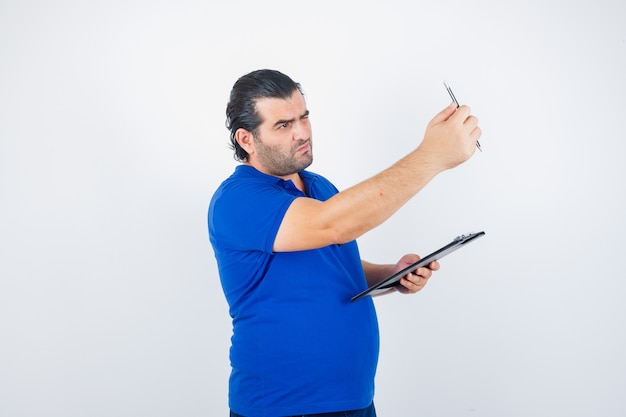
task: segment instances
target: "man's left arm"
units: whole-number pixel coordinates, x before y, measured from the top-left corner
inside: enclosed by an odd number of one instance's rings
[[[362,264],[368,286],[375,284],[397,272],[418,261],[421,258],[415,254],[407,254],[402,257],[395,265],[391,264],[375,264],[362,260]],[[405,294],[418,292],[425,286],[431,276],[433,271],[437,271],[440,267],[438,261],[433,261],[426,267],[422,267],[400,279],[399,284],[390,290],[378,295],[384,295],[394,291],[398,291]]]

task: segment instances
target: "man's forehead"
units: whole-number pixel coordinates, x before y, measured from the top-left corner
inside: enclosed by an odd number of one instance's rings
[[[304,99],[299,91],[295,90],[291,96],[287,98],[266,97],[260,98],[255,101],[255,108],[259,116],[264,120],[276,118],[281,119],[287,117],[295,117],[299,116],[306,111],[306,105]]]

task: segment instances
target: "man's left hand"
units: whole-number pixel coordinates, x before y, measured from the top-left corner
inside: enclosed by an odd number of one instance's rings
[[[422,267],[400,279],[399,284],[395,287],[398,292],[405,294],[412,294],[417,292],[424,288],[433,272],[439,270],[440,265],[437,261],[433,261],[426,267]],[[421,258],[415,254],[407,254],[400,259],[394,268],[394,272],[399,271],[416,262]]]

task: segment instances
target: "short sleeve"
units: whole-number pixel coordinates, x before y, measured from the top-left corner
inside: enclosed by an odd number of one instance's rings
[[[221,249],[241,251],[260,251],[271,253],[276,235],[285,214],[290,205],[297,196],[289,193],[279,185],[259,180],[248,179],[244,181],[237,181],[225,182],[214,195],[209,208],[209,234],[213,243],[218,242]]]

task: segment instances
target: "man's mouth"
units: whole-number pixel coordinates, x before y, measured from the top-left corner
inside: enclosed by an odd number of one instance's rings
[[[304,153],[310,150],[310,141],[307,140],[306,142],[296,148],[295,152],[298,153]]]

